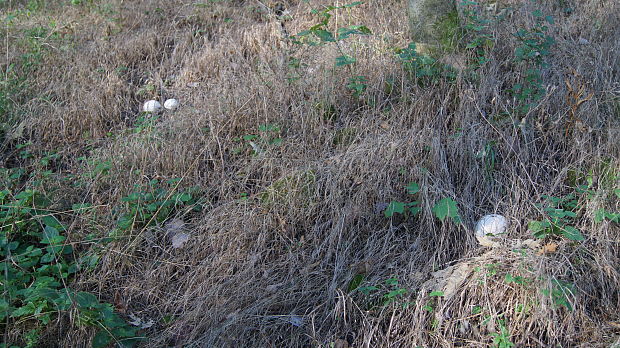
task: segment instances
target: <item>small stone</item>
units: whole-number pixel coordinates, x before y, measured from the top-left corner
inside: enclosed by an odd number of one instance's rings
[[[582,45],[588,45],[589,43],[590,42],[586,39],[581,37],[578,39],[578,43]]]

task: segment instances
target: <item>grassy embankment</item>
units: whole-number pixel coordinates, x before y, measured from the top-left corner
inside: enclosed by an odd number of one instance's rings
[[[290,1],[280,5],[255,1],[105,0],[59,1],[0,1],[4,47],[0,93],[0,211],[3,297],[0,301],[3,341],[9,346],[80,347],[132,342],[147,347],[178,346],[293,347],[517,346],[610,347],[620,335],[619,155],[620,121],[620,6],[613,0],[519,2],[490,6],[464,5],[458,21],[447,17],[443,46],[429,57],[416,53],[407,38],[406,1],[369,1],[362,5],[328,10],[329,1]],[[496,249],[479,246],[472,231],[476,220],[487,213],[505,214],[511,225]],[[182,107],[156,116],[139,113],[144,100],[178,98]]]

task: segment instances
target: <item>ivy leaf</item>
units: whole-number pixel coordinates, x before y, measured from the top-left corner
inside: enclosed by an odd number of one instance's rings
[[[456,201],[448,197],[442,199],[434,206],[432,210],[436,217],[442,221],[443,221],[447,218],[451,218],[454,222],[459,223],[460,221],[460,217]]]

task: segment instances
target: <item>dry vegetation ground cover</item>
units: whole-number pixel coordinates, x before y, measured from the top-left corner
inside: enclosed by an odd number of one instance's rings
[[[319,45],[295,44],[292,35],[313,27],[330,1],[289,1],[279,4],[250,0],[147,0],[1,1],[4,42],[0,140],[3,266],[2,341],[8,346],[90,347],[97,332],[110,330],[93,304],[72,294],[88,291],[134,329],[143,347],[512,347],[611,347],[620,335],[619,155],[620,119],[620,6],[615,0],[564,0],[499,2],[494,6],[472,6],[479,27],[465,30],[465,13],[461,11],[461,27],[450,28],[444,51],[433,52],[439,63],[399,50],[408,46],[406,1],[370,1],[354,7],[333,10],[326,29],[362,24],[373,32]],[[46,265],[75,264],[57,287],[69,295],[68,305],[55,307],[44,294],[32,308],[10,288],[9,267],[37,274],[32,265],[19,264],[10,241],[57,246]],[[478,245],[472,230],[477,218],[489,213],[505,214],[510,223],[504,246],[491,249]],[[180,99],[180,109],[155,116],[139,113],[145,99]],[[419,213],[385,215],[386,203],[418,201]],[[532,238],[532,228],[551,221],[552,228],[540,230],[539,247],[514,246],[514,241]],[[457,203],[458,215],[438,220],[435,204],[441,200]],[[534,33],[534,49],[527,61],[516,56],[526,40],[516,34]],[[357,59],[357,63],[335,68],[334,61],[343,53]],[[46,210],[36,210],[38,202],[22,197],[33,192],[46,199]],[[43,242],[23,236],[45,225]],[[25,203],[18,222],[9,206]],[[364,76],[356,90],[346,87],[354,76]],[[24,278],[24,289],[38,287],[36,278]],[[417,182],[420,191],[410,196],[405,186]],[[547,52],[537,37],[554,39]],[[432,286],[445,276],[452,287]],[[56,244],[44,238],[59,230]],[[482,36],[479,47],[465,47]],[[563,232],[578,229],[583,238]]]

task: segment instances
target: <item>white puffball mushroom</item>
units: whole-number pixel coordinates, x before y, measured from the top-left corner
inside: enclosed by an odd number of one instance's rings
[[[169,110],[175,110],[179,105],[179,101],[175,99],[167,99],[164,103],[164,108],[165,108]]]
[[[143,110],[144,112],[155,113],[160,111],[162,107],[160,103],[158,101],[154,100],[150,100],[146,102],[145,102],[143,106]]]
[[[485,216],[480,219],[476,225],[475,229],[475,233],[476,237],[496,236],[505,233],[508,225],[507,219],[503,216],[495,214],[491,214]]]

